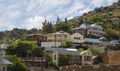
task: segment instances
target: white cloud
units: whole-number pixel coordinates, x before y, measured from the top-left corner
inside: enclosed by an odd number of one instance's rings
[[[44,23],[45,19],[45,18],[41,16],[36,16],[26,19],[24,25],[22,27],[29,29],[34,28],[41,28],[42,24],[43,21]]]
[[[99,7],[103,5],[105,6],[110,5],[114,2],[119,1],[117,0],[92,0],[91,5],[94,7]]]
[[[46,19],[52,22],[55,22],[56,21],[56,17],[59,16],[63,20],[64,18],[68,18],[82,15],[84,13],[94,9],[94,8],[102,6],[106,6],[112,4],[112,3],[118,1],[116,0],[7,0],[9,1],[4,0],[0,0],[0,26],[0,30],[2,30],[1,28],[6,29],[10,29],[15,27],[20,28],[26,28],[28,29],[36,27],[34,28],[39,28],[43,25],[41,23]]]

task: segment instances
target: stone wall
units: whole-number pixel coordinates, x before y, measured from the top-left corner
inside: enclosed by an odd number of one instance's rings
[[[98,65],[84,66],[80,66],[74,65],[76,66],[63,66],[59,68],[59,71],[120,71],[120,65]]]
[[[110,52],[105,52],[104,55],[104,63],[107,64],[116,65],[114,64],[120,65],[120,51],[108,51]]]

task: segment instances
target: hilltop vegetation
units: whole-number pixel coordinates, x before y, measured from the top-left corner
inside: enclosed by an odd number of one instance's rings
[[[67,20],[67,19],[66,17],[65,21],[60,21],[57,17],[57,21],[56,24],[54,24],[45,20],[45,22],[43,22],[43,26],[41,30],[40,28],[39,30],[34,28],[34,29],[29,30],[23,29],[14,28],[14,29],[10,31],[0,32],[0,39],[6,38],[19,39],[21,38],[24,39],[26,35],[30,34],[41,33],[46,34],[53,33],[53,32],[62,30],[66,32],[71,33],[71,29],[77,27],[79,27],[80,24],[85,23],[95,23],[101,25],[104,29],[106,39],[107,37],[110,40],[116,39],[120,39],[120,0],[117,2],[112,4],[112,5],[104,7],[96,8],[94,10],[84,14],[81,16],[74,17],[73,19]]]

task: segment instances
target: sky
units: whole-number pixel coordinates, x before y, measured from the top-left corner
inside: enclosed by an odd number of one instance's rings
[[[95,10],[93,9],[99,7],[104,6],[108,6],[115,2],[119,1],[117,0],[0,0],[0,31],[10,30],[14,28],[26,28],[24,29],[38,28],[38,29],[42,27],[42,22],[46,21],[45,20],[45,19],[51,22],[55,22],[57,17],[61,18],[63,21],[65,17],[66,18],[70,19],[76,16],[81,16],[81,15],[90,11]]]

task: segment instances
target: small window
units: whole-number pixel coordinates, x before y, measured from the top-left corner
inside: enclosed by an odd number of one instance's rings
[[[54,55],[54,60],[56,60],[56,55]]]
[[[67,38],[67,35],[63,36],[66,38]]]
[[[3,71],[5,71],[5,65],[3,68]]]

